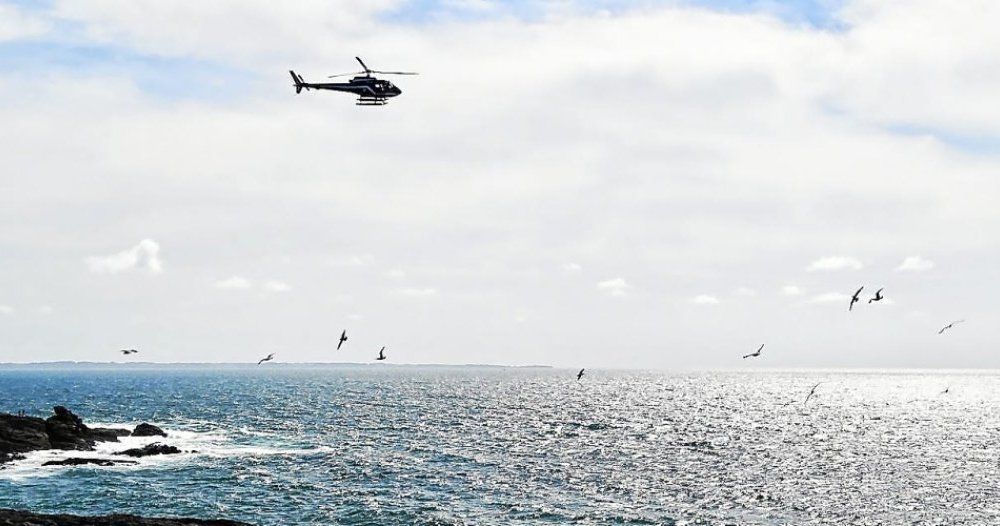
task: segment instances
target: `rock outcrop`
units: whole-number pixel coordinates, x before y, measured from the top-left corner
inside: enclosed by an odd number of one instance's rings
[[[52,449],[75,450],[93,450],[96,442],[117,442],[119,436],[126,436],[131,433],[125,429],[91,428],[85,425],[81,419],[63,406],[55,406],[54,415],[45,420],[35,417],[0,414],[0,464],[16,459],[16,455],[33,451]]]
[[[114,455],[122,455],[136,458],[154,455],[175,454],[181,453],[181,450],[175,447],[159,443],[152,443],[140,448],[134,448],[114,453]]]
[[[46,422],[39,418],[6,414],[0,414],[0,463],[4,457],[20,453],[53,448],[46,430]]]
[[[246,523],[227,520],[213,520],[186,518],[146,518],[130,515],[88,516],[62,515],[46,515],[8,509],[0,509],[0,526],[252,526]]]
[[[61,460],[55,460],[44,462],[41,466],[51,466],[55,465],[60,466],[77,466],[84,465],[113,466],[117,464],[137,464],[136,461],[95,458],[82,458],[72,457]]]
[[[45,430],[53,449],[76,450],[92,450],[96,441],[106,441],[117,442],[119,436],[128,436],[130,432],[124,429],[90,428],[76,415],[63,406],[55,406],[54,415],[45,421]]]
[[[159,427],[146,423],[141,423],[135,427],[135,428],[132,432],[132,436],[144,437],[157,436],[167,437],[167,434]]]

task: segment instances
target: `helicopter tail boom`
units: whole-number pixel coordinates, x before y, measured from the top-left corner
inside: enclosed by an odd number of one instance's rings
[[[293,70],[289,70],[290,75],[292,76],[295,87],[296,94],[300,93],[303,88],[305,83],[301,76],[297,75]]]

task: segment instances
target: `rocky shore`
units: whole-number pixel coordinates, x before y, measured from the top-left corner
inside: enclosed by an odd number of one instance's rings
[[[97,442],[119,442],[119,437],[132,435],[145,437],[154,436],[167,437],[166,433],[158,427],[145,423],[138,425],[134,431],[117,428],[92,428],[83,423],[82,419],[63,406],[57,406],[53,408],[54,415],[44,420],[37,417],[6,414],[0,414],[0,464],[23,458],[24,453],[43,450],[62,450],[93,451]],[[150,444],[142,448],[129,449],[114,454],[135,457],[151,455],[182,453],[177,448],[161,444]],[[75,465],[88,464],[111,465],[125,461],[113,459],[71,459],[49,463],[45,465]]]
[[[93,451],[97,442],[119,442],[119,437],[130,435],[148,437],[152,436],[167,437],[167,433],[158,427],[143,423],[134,430],[110,428],[92,428],[84,424],[82,420],[65,407],[55,406],[53,416],[43,420],[36,417],[6,414],[0,414],[0,470],[4,463],[24,458],[23,454],[35,451],[54,450]],[[209,520],[186,518],[146,518],[130,515],[86,516],[38,514],[20,510],[0,509],[0,526],[251,526],[245,523],[226,520]],[[124,464],[135,464],[136,461],[117,458],[70,458],[45,462],[43,466],[74,466],[87,465],[110,466]],[[175,447],[158,443],[152,443],[142,447],[115,452],[114,456],[139,457],[153,455],[182,453]]]
[[[130,515],[87,516],[38,514],[22,511],[6,509],[0,509],[0,526],[251,526],[246,523],[227,520],[209,520],[186,518],[146,518]]]

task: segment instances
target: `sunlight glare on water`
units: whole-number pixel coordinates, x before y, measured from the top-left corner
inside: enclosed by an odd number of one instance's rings
[[[67,405],[88,422],[127,426],[150,420],[172,433],[165,441],[193,454],[143,459],[137,467],[41,468],[42,452],[0,470],[0,507],[86,514],[121,512],[151,515],[233,518],[259,524],[769,524],[1000,524],[1000,408],[1000,375],[991,372],[829,371],[671,373],[590,370],[580,383],[570,370],[404,366],[137,368],[110,370],[0,369],[0,410],[48,416],[53,405]],[[815,397],[804,405],[805,394],[820,381]],[[109,452],[123,445],[101,445]]]

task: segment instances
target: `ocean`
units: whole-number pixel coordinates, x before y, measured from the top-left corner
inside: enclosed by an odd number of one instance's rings
[[[169,432],[164,442],[191,453],[139,459],[138,466],[41,467],[42,461],[82,453],[37,452],[0,470],[0,506],[42,512],[229,518],[261,525],[398,525],[671,524],[740,525],[877,524],[977,525],[1000,524],[1000,374],[992,371],[772,371],[672,372],[591,370],[578,383],[575,370],[540,368],[275,364],[262,366],[0,366],[0,410],[48,417],[54,405],[66,405],[90,425],[130,427],[148,421]],[[101,444],[97,455],[154,441],[147,438],[124,438],[122,444]],[[804,404],[807,392],[818,383],[814,397]]]

